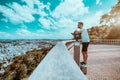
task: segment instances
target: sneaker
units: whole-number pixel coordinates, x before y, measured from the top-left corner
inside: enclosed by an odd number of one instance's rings
[[[80,62],[82,68],[83,67],[87,67],[87,63],[86,65],[85,62]]]
[[[87,64],[83,63],[85,62],[80,62],[81,65],[80,68],[85,75],[87,74]]]
[[[80,62],[81,66],[82,65],[86,64],[84,62]]]
[[[82,67],[87,67],[87,64],[83,64]]]

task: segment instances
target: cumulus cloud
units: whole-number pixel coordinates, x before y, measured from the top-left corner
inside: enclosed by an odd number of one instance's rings
[[[60,30],[60,33],[55,31],[56,32],[46,32],[43,30],[37,30],[36,32],[32,32],[26,29],[20,29],[16,31],[16,35],[18,39],[19,37],[19,39],[24,37],[24,39],[66,39],[68,35],[65,34],[65,36],[63,36],[65,32],[63,34],[59,34],[62,32]]]
[[[76,24],[77,23],[73,21],[73,20],[65,18],[61,18],[57,21],[59,22],[56,22],[56,26],[58,23],[58,27],[63,28],[67,27],[66,28],[74,27]]]
[[[83,25],[87,28],[91,28],[89,27],[100,25],[99,22],[99,21],[101,17],[104,13],[104,12],[100,10],[101,11],[96,11],[96,13],[86,17],[86,18],[83,19],[83,21],[85,25]]]
[[[100,2],[100,0],[96,0],[96,4],[99,4]]]
[[[16,32],[16,36],[18,36],[18,38],[23,38],[21,37],[27,38],[28,38],[28,39],[33,37],[33,38],[37,37],[36,38],[40,35],[35,32],[33,32],[29,31],[27,26],[23,24],[22,23],[21,28],[19,28]]]
[[[82,0],[64,0],[64,1],[59,4],[61,5],[58,5],[54,11],[53,10],[52,14],[55,18],[59,18],[63,17],[71,19],[75,19],[81,17],[79,16],[83,15],[88,12],[88,7],[85,7],[84,2],[83,4]]]
[[[9,8],[5,6],[2,6],[0,5],[0,12],[4,13],[2,15],[4,16],[10,21],[14,24],[22,23],[24,21],[24,22],[30,22],[34,20],[34,18],[29,11],[27,11],[28,9],[26,9],[26,10],[24,9],[25,11],[23,11],[23,8],[27,8],[23,6],[22,8],[19,4],[16,3],[13,3],[13,5],[11,6],[11,8]],[[14,10],[12,9],[12,7],[14,7]],[[22,10],[22,11],[21,10]],[[26,12],[25,11],[26,11]]]
[[[33,16],[33,14],[39,14],[41,16],[46,16],[47,15],[44,11],[43,9],[45,8],[49,8],[47,7],[48,5],[49,4],[45,5],[38,0],[23,0],[23,2],[24,2],[28,5],[21,5],[16,2],[14,2],[11,4],[6,4],[7,6],[0,5],[0,11],[4,17],[5,17],[14,24],[16,24],[20,23],[20,24],[24,22],[28,22],[27,23],[34,21],[35,19]],[[36,10],[34,7],[35,3],[38,7]]]
[[[50,26],[52,26],[52,22],[48,19],[44,18],[39,18],[39,22],[41,23],[44,28],[49,29],[50,29]]]
[[[47,19],[43,18],[40,18],[39,20],[42,24],[43,25],[48,29],[48,28],[53,29],[61,29],[63,28],[67,30],[65,31],[69,31],[66,29],[72,30],[71,33],[73,30],[72,31],[73,27],[75,28],[76,26],[77,21],[79,21],[81,16],[82,16],[87,13],[88,13],[88,9],[90,8],[86,7],[85,6],[82,0],[65,0],[61,2],[55,9],[56,10],[50,11],[50,16],[52,16],[52,18],[48,17]],[[62,34],[61,32],[60,34]],[[46,22],[48,23],[45,23]]]
[[[76,29],[77,21],[79,21],[81,16],[85,14],[86,13],[88,13],[88,7],[85,7],[82,1],[83,0],[74,0],[76,1],[70,0],[66,0],[62,2],[61,1],[60,5],[57,6],[55,10],[51,11],[50,12],[50,16],[52,17],[47,16],[47,18],[43,17],[40,18],[39,21],[44,27],[44,28],[49,29],[53,29],[56,31],[52,32],[53,31],[49,32],[43,31],[41,30],[36,33],[38,33],[44,36],[44,38],[60,39],[62,38],[63,39],[70,38],[68,39],[72,38],[72,37],[71,33]],[[72,9],[70,9],[74,6],[72,5],[77,5]]]
[[[14,15],[15,13],[13,10],[5,6],[1,6],[0,4],[0,11],[2,14],[4,16],[8,19],[13,23],[15,23],[20,22],[18,21],[22,18],[17,15]]]
[[[8,22],[8,19],[7,18],[3,18],[0,20],[6,23]]]
[[[6,39],[10,37],[12,37],[12,35],[6,32],[0,32],[0,35],[3,35],[1,36],[0,37],[0,39]]]
[[[24,37],[30,37],[30,38],[34,36],[39,36],[36,34],[31,32],[26,29],[20,29],[16,31],[17,35]]]
[[[6,4],[7,6],[0,5],[0,11],[5,18],[6,19],[2,19],[5,23],[5,21],[7,22],[9,21],[13,23],[14,24],[20,24],[22,25],[21,28],[16,31],[14,36],[11,37],[15,38],[17,35],[17,38],[36,38],[40,39],[44,38],[48,39],[52,38],[53,39],[62,38],[66,39],[67,38],[72,38],[72,36],[73,35],[69,34],[75,30],[77,26],[77,22],[79,21],[83,21],[86,25],[84,26],[90,27],[94,25],[97,25],[99,21],[97,21],[101,18],[99,17],[104,13],[101,11],[96,12],[96,14],[92,14],[91,16],[83,17],[85,15],[89,14],[89,7],[86,7],[83,2],[83,0],[67,0],[61,1],[59,5],[52,11],[50,9],[51,4],[49,2],[46,4],[44,4],[38,0],[23,0],[21,1],[25,3],[24,5],[20,5],[19,3],[14,2],[10,4]],[[34,16],[32,15],[36,14],[40,16],[38,19],[38,23],[41,25],[38,27],[42,27],[42,29],[36,31],[32,31],[34,32],[28,30],[26,25],[23,24],[26,23],[30,23],[36,20]],[[100,0],[97,0],[96,3],[97,4],[101,3],[100,2]],[[2,34],[9,35],[6,33],[0,33]]]
[[[102,5],[103,4],[101,0],[96,0],[96,5]]]
[[[48,2],[46,5],[41,2],[38,0],[21,0],[27,4],[26,6],[27,6],[31,9],[33,9],[31,10],[35,13],[33,14],[38,14],[43,17],[48,15],[44,10],[45,8],[49,10],[50,3]],[[36,6],[38,8],[35,8],[35,4]]]
[[[86,7],[85,6],[82,0],[66,0],[62,1],[51,13],[50,11],[50,15],[55,19],[53,20],[49,20],[51,21],[47,24],[51,24],[52,22],[52,26],[55,26],[57,30],[56,34],[54,34],[57,38],[61,38],[59,37],[66,38],[72,38],[72,35],[69,33],[71,33],[75,30],[77,26],[77,23],[80,19],[82,15],[83,17],[83,15],[88,13],[89,10],[88,9],[90,8]]]
[[[65,30],[67,29],[59,29],[59,31],[47,32],[42,31],[40,30],[35,33],[40,34],[39,37],[40,39],[42,37],[44,39],[68,39],[72,38],[72,35],[70,34],[70,30],[68,31]]]
[[[29,22],[34,21],[34,17],[32,15],[34,12],[34,10],[30,8],[29,7],[24,5],[22,7],[20,4],[13,2],[13,4],[8,6],[13,9],[16,13],[18,15],[23,18],[21,19],[26,22]]]

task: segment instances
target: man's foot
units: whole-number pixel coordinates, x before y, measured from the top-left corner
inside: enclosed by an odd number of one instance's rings
[[[85,62],[80,62],[81,66],[83,66],[83,67],[87,65]]]
[[[81,65],[86,64],[84,62],[80,62]]]
[[[82,71],[86,76],[87,73],[87,64],[84,63],[86,62],[80,62],[81,66],[80,67]]]
[[[84,67],[83,72],[86,76],[87,73],[87,67]]]

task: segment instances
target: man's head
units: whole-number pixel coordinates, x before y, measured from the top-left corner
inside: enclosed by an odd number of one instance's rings
[[[78,22],[78,28],[82,28],[83,26],[83,22]]]

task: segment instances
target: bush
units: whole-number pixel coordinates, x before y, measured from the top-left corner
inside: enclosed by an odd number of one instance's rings
[[[12,63],[5,69],[5,73],[0,75],[0,80],[20,80],[27,77],[28,76],[29,76],[38,65],[41,61],[46,55],[51,48],[44,48],[40,50],[35,50],[35,49],[32,51],[25,52],[27,53],[21,56],[18,56],[13,59],[13,63]]]

